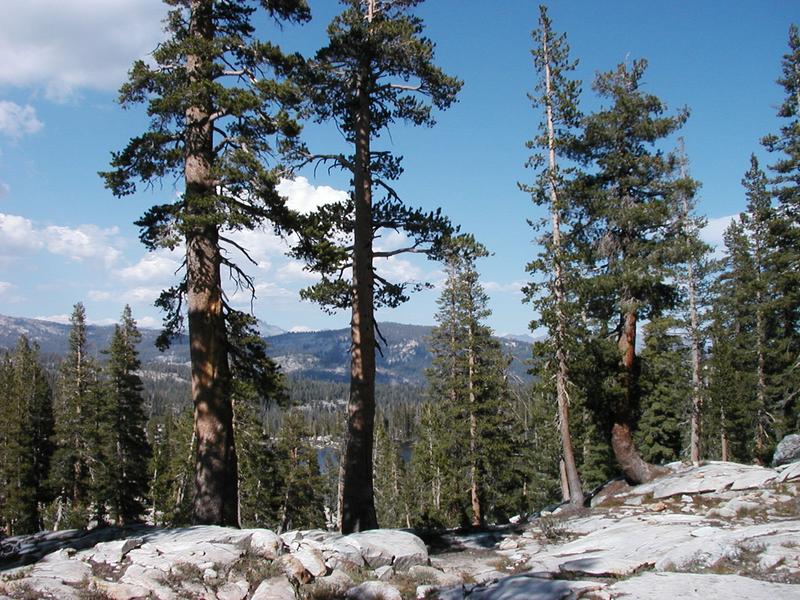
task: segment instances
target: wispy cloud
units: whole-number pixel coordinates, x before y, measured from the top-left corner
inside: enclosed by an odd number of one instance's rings
[[[41,130],[44,125],[38,118],[36,114],[36,110],[30,105],[22,106],[10,101],[0,101],[0,134],[4,135],[14,140],[16,140],[26,135],[33,134]]]
[[[504,283],[493,281],[484,282],[483,286],[485,291],[490,294],[508,294],[521,297],[523,295],[521,290],[526,284],[526,282],[521,280],[515,280],[515,281]]]
[[[180,267],[182,251],[157,250],[159,251],[149,252],[133,265],[121,269],[116,273],[122,280],[132,283],[163,283],[169,281]]]

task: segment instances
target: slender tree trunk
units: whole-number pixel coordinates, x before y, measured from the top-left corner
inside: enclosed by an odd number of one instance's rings
[[[557,367],[556,376],[556,385],[558,412],[563,460],[569,491],[568,498],[573,506],[582,506],[584,501],[582,486],[576,464],[569,426],[569,399],[568,395],[569,369],[566,350],[567,336],[567,326],[563,264],[563,246],[561,234],[561,211],[557,190],[557,171],[553,114],[552,87],[549,52],[549,41],[544,28],[542,43],[544,55],[545,75],[546,115],[548,135],[549,187],[551,211],[554,270],[552,285],[555,298],[556,326],[554,341]]]
[[[766,340],[765,321],[763,305],[762,279],[761,275],[762,267],[762,255],[761,240],[757,239],[755,243],[755,259],[757,291],[755,300],[756,308],[756,343],[757,365],[756,411],[755,445],[756,459],[759,463],[763,462],[764,455],[767,442],[766,419],[767,419],[765,350]]]
[[[618,344],[621,357],[622,381],[624,389],[622,399],[613,410],[612,443],[613,451],[626,479],[635,484],[643,483],[652,480],[658,473],[658,469],[644,461],[636,450],[632,434],[632,428],[633,416],[632,409],[635,393],[635,349],[637,314],[635,310],[628,308],[622,316],[622,326]],[[632,305],[632,300],[627,300],[624,305],[628,306]]]
[[[698,465],[702,455],[701,440],[702,428],[701,430],[703,404],[701,370],[701,357],[699,323],[697,304],[697,294],[696,283],[693,265],[689,263],[687,273],[687,279],[690,309],[692,372],[692,399],[690,452],[692,464]]]
[[[730,457],[729,446],[729,441],[726,426],[726,418],[724,408],[724,406],[720,406],[720,424],[721,446],[721,461],[728,462]]]
[[[351,355],[351,381],[346,434],[340,477],[341,532],[346,533],[377,528],[373,486],[373,449],[375,402],[375,326],[373,296],[374,291],[372,209],[372,186],[370,168],[370,146],[371,126],[370,101],[368,89],[369,69],[364,67],[359,84],[356,129],[354,183],[355,219],[354,233],[351,331],[352,342]]]
[[[185,170],[186,202],[191,218],[196,218],[186,235],[187,296],[195,428],[197,443],[194,499],[192,517],[193,523],[239,526],[237,460],[234,443],[233,418],[227,338],[221,288],[219,234],[217,225],[204,223],[205,206],[215,193],[212,170],[213,142],[212,108],[210,99],[200,99],[186,110]],[[190,35],[201,41],[211,41],[214,36],[211,0],[191,0]],[[211,66],[199,55],[188,55],[187,60],[187,77],[199,86],[211,78]]]
[[[477,451],[478,424],[476,410],[477,411],[474,379],[475,375],[475,359],[474,338],[472,325],[468,326],[468,388],[470,431],[470,478],[471,522],[474,527],[480,527],[483,523],[483,516],[480,498],[480,487]]]
[[[691,416],[690,457],[693,464],[698,465],[700,461],[702,452],[701,445],[701,423],[703,398],[702,393],[701,368],[700,330],[697,303],[697,283],[692,254],[689,252],[686,275],[686,284],[689,301],[690,333],[692,365],[692,401]],[[689,215],[689,196],[683,193],[682,200],[682,228],[687,232]],[[680,168],[680,175],[683,180],[687,177],[686,158],[682,136],[679,140]],[[692,244],[687,234],[687,247]]]

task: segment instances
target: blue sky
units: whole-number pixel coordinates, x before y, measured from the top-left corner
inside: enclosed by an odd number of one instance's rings
[[[133,222],[150,205],[176,192],[170,180],[159,189],[119,201],[106,192],[95,172],[107,168],[110,151],[120,149],[147,124],[143,110],[120,110],[115,94],[133,60],[147,55],[159,41],[164,8],[158,0],[4,0],[0,32],[0,314],[65,320],[75,302],[82,300],[93,323],[115,322],[127,302],[142,325],[157,326],[161,318],[152,303],[160,289],[171,283],[180,257],[163,252],[148,255],[139,243]],[[494,252],[479,265],[494,313],[489,322],[498,333],[525,333],[531,314],[519,291],[527,278],[524,268],[535,252],[527,221],[540,215],[516,183],[531,176],[523,167],[527,154],[523,143],[533,135],[539,119],[525,95],[534,86],[530,32],[536,25],[537,3],[525,0],[429,0],[418,9],[436,46],[439,65],[465,82],[459,103],[439,117],[433,130],[397,126],[379,143],[405,157],[405,173],[396,188],[410,205],[438,207]],[[593,75],[627,59],[648,58],[646,87],[674,108],[689,106],[692,115],[682,131],[693,175],[702,182],[698,210],[710,219],[706,239],[717,244],[727,220],[745,206],[740,181],[753,151],[769,163],[758,145],[759,138],[780,126],[774,112],[783,98],[777,79],[790,23],[800,21],[797,0],[716,0],[656,2],[574,0],[548,3],[555,29],[566,32],[584,84],[584,111],[599,107],[590,85]],[[348,314],[326,316],[317,306],[299,301],[297,291],[312,280],[299,264],[285,257],[283,244],[268,232],[254,232],[239,239],[256,254],[259,265],[251,270],[259,289],[254,311],[259,318],[286,330],[347,327]],[[307,26],[262,31],[290,49],[311,53],[323,43],[325,26],[339,8],[334,0],[309,0],[316,20]],[[303,171],[283,188],[293,205],[302,208],[340,197],[346,184],[344,177]],[[422,293],[398,309],[381,311],[378,319],[427,324],[434,322],[436,290]],[[442,278],[438,265],[422,260],[396,259],[382,266],[391,274],[435,282]],[[342,147],[331,127],[307,126],[306,137],[311,148],[323,151]],[[391,237],[379,241],[388,248],[401,242]]]

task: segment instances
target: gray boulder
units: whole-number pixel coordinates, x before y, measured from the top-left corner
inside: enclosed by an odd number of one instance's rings
[[[386,565],[391,565],[400,570],[406,570],[416,564],[427,564],[428,560],[427,548],[422,540],[413,534],[399,530],[381,529],[383,530],[371,530],[346,536],[347,541],[359,547],[363,558],[367,565],[373,569]]]
[[[800,434],[791,434],[786,436],[781,440],[776,449],[773,458],[773,466],[778,466],[798,461],[800,461]]]
[[[350,600],[402,600],[402,596],[398,590],[388,583],[377,581],[367,581],[349,590],[345,596]]]
[[[284,577],[277,577],[265,580],[261,583],[253,594],[250,600],[295,600],[296,596],[294,588],[290,582]]]

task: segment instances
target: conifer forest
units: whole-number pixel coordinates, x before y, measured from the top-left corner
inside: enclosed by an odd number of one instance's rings
[[[44,352],[26,335],[0,353],[0,526],[5,534],[147,522],[167,526],[193,524],[289,529],[478,528],[504,523],[564,501],[581,508],[593,489],[616,476],[640,484],[659,476],[665,463],[719,460],[768,465],[778,441],[800,428],[800,29],[790,25],[777,83],[784,101],[775,108],[778,127],[752,142],[748,170],[729,175],[740,182],[747,208],[729,224],[717,251],[700,238],[707,219],[697,209],[702,182],[692,176],[692,150],[681,136],[691,108],[670,108],[648,89],[647,58],[629,57],[582,82],[576,77],[577,56],[544,5],[531,12],[530,78],[517,84],[530,100],[530,121],[519,124],[519,146],[528,150],[517,193],[530,207],[530,238],[519,242],[529,322],[519,324],[536,336],[525,364],[526,379],[510,374],[511,358],[488,323],[491,312],[479,265],[493,250],[434,205],[420,206],[399,191],[398,182],[416,177],[387,139],[394,127],[429,128],[458,101],[466,82],[438,66],[436,46],[415,10],[424,0],[342,0],[323,46],[311,54],[289,53],[259,34],[262,21],[290,30],[313,20],[306,0],[166,0],[165,38],[148,59],[134,62],[119,93],[119,109],[144,108],[148,117],[138,134],[114,148],[99,175],[113,201],[178,180],[182,194],[163,193],[135,222],[147,250],[185,248],[182,267],[156,301],[164,320],[157,344],[164,351],[182,334],[188,341],[188,362],[178,374],[142,367],[142,336],[134,312],[126,305],[106,348],[89,348],[87,310],[81,301],[72,306],[67,354]],[[256,294],[255,260],[231,234],[267,227],[290,242],[289,254],[316,278],[299,295],[340,317],[350,336],[344,383],[289,375],[279,366],[254,314],[229,300],[232,288]],[[398,306],[431,284],[403,280],[380,259],[421,254],[441,268],[435,315],[420,316],[436,323],[424,342],[432,358],[421,386],[383,383],[375,363],[385,347],[382,310]],[[304,213],[290,208],[277,188],[280,180],[306,169],[342,173],[350,183],[345,199]],[[303,136],[306,124],[327,129],[340,146],[316,147]],[[388,251],[379,238],[387,232],[402,232],[407,245]]]

